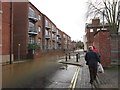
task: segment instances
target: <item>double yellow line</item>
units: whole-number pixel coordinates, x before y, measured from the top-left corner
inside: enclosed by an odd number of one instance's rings
[[[68,90],[72,90],[70,89],[74,90],[74,89],[76,85],[77,80],[80,68],[78,65],[74,74],[70,84],[68,88]]]

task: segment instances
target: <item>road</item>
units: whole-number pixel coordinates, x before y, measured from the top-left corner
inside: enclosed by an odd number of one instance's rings
[[[17,64],[7,65],[3,66],[2,69],[2,84],[3,88],[75,88],[76,86],[77,81],[78,77],[78,73],[79,75],[82,69],[78,66],[65,64],[58,63],[58,60],[56,59],[52,60],[33,60],[26,62]],[[80,77],[79,78],[80,80]]]

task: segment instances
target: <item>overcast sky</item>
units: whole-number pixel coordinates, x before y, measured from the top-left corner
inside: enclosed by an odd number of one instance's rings
[[[82,38],[84,34],[85,28],[85,14],[87,9],[86,2],[89,0],[30,0],[30,2],[31,2],[44,14],[52,21],[53,21],[53,22],[58,28],[66,33],[70,36],[71,36],[72,41],[73,40],[82,40],[83,42],[83,38]]]

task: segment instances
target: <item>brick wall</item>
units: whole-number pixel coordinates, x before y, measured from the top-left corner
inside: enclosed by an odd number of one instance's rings
[[[42,51],[38,50],[38,52],[37,50],[35,54],[30,54],[32,55],[28,54],[28,58],[33,59],[41,58],[45,58],[54,57],[66,55],[64,54],[70,51],[63,52],[65,51],[61,50],[51,50],[44,52],[46,51]]]
[[[96,34],[94,37],[94,44],[97,49],[98,49],[101,56],[101,62],[103,66],[104,67],[108,67],[109,66],[111,61],[110,58],[110,35],[109,31],[100,31],[97,33]]]
[[[111,47],[111,64],[117,64],[118,62],[119,59],[120,61],[120,44],[119,46],[120,39],[120,35],[111,35],[110,41],[111,39],[111,45],[110,43]]]
[[[10,3],[8,2],[2,2],[2,11],[3,9],[2,18],[2,54],[7,55],[9,55],[10,51]]]
[[[26,49],[27,45],[28,40],[27,42],[28,34],[28,3],[26,2],[14,2],[13,5],[13,14],[14,20],[13,18],[14,29],[13,27],[14,31],[13,44],[13,48],[14,56],[15,60],[18,59],[18,54],[19,50],[18,52],[19,45],[17,44],[20,44],[20,53],[21,59],[22,59],[26,58],[27,54],[27,47]]]

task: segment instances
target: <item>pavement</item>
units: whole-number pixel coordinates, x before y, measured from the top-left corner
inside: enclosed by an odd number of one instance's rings
[[[113,90],[118,90],[120,89],[119,85],[120,86],[118,79],[118,69],[119,68],[115,67],[104,68],[104,71],[106,72],[102,73],[97,73],[97,77],[96,82],[95,80],[92,86],[89,82],[90,78],[89,79],[89,74],[88,65],[87,67],[86,63],[84,59],[84,55],[81,55],[79,60],[77,61],[79,62],[76,62],[76,58],[75,56],[71,56],[71,59],[68,59],[67,57],[67,62],[65,58],[66,57],[62,57],[58,62],[60,63],[74,65],[79,66],[83,69],[81,69],[81,74],[80,71],[78,77],[77,81],[76,88],[91,88],[95,89],[98,88],[103,89],[103,90],[108,88],[110,90],[110,89]]]

